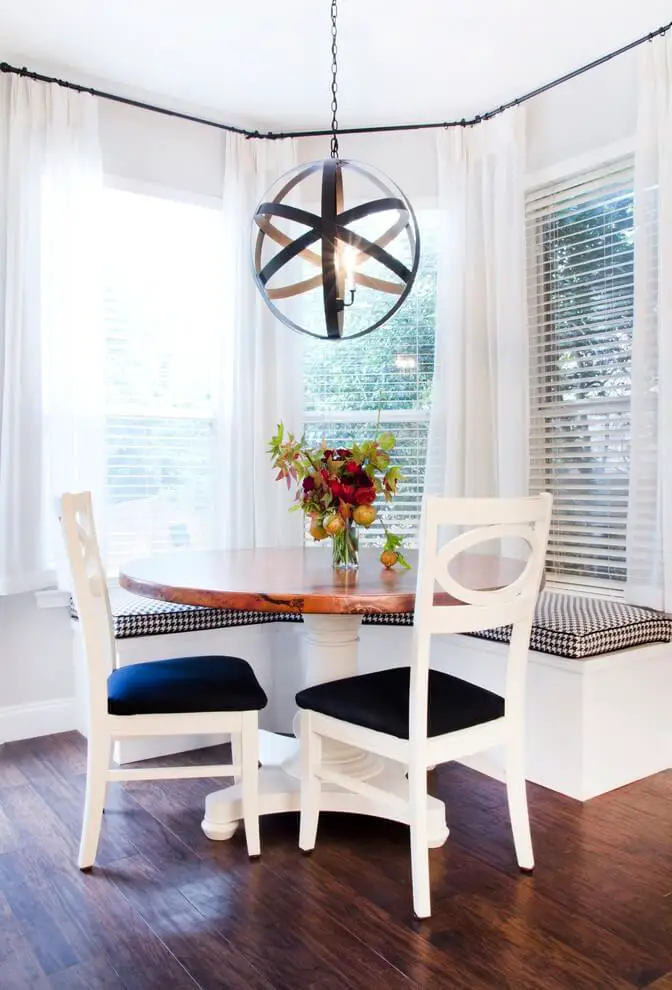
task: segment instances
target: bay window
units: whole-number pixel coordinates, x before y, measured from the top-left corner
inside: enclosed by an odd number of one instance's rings
[[[353,341],[325,341],[309,339],[305,344],[304,375],[305,432],[308,441],[317,447],[324,437],[331,447],[344,447],[375,435],[377,431],[392,431],[398,442],[391,456],[401,467],[405,477],[394,500],[382,509],[382,517],[388,526],[408,538],[408,544],[413,545],[418,527],[423,489],[434,359],[435,306],[437,259],[437,215],[427,211],[418,213],[421,242],[421,261],[415,284],[406,302],[388,322],[368,335]],[[383,528],[378,522],[360,534],[363,543],[382,543]]]
[[[217,376],[222,334],[222,282],[221,213],[217,208],[108,187],[105,193],[104,271],[106,300],[105,321],[106,538],[110,565],[131,557],[179,547],[204,548],[213,544],[217,447],[216,408]]]
[[[630,426],[630,382],[634,293],[633,204],[633,166],[627,158],[532,191],[527,202],[531,363],[531,491],[549,490],[555,495],[546,571],[551,579],[594,587],[622,585],[625,579],[626,554],[625,543],[629,474]]]

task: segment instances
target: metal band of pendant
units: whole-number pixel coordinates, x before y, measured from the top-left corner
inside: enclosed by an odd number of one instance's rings
[[[342,337],[343,311],[343,297],[339,301],[338,284],[339,280],[336,267],[337,233],[336,219],[339,212],[339,191],[342,199],[342,182],[340,172],[340,162],[336,159],[327,159],[324,163],[322,177],[321,206],[322,240],[323,296],[326,331],[329,338],[338,338]]]
[[[265,301],[276,317],[292,329],[314,337],[333,340],[354,339],[374,330],[392,317],[407,297],[417,273],[420,253],[419,229],[411,204],[396,187],[373,169],[349,160],[331,158],[301,166],[280,179],[276,186],[260,203],[254,216],[252,260],[255,279]],[[389,308],[370,325],[359,328],[356,315],[360,296],[355,297],[356,288],[391,297]],[[369,181],[376,187],[372,199],[344,209],[343,184],[346,169]],[[297,312],[310,313],[309,322],[279,308],[277,303],[315,292],[321,317],[314,308]],[[313,174],[319,182],[316,188],[304,187],[297,197],[293,190]],[[317,197],[322,213],[302,208],[302,200],[313,204]],[[363,294],[361,312],[367,313],[369,296]],[[296,198],[296,205],[289,204],[284,198],[292,193]],[[399,256],[399,234],[405,243]],[[276,254],[265,254],[271,244],[276,250]]]

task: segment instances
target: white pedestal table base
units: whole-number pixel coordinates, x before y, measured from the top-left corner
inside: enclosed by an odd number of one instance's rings
[[[320,615],[304,615],[303,660],[303,678],[306,686],[350,676],[357,672],[357,647],[361,617],[354,615]],[[260,768],[259,779],[259,815],[300,811],[300,780],[297,738],[262,731],[259,735]],[[402,765],[325,738],[323,746],[323,760],[339,772],[370,783],[394,795],[407,795],[407,779]],[[233,835],[242,816],[240,783],[207,795],[202,829],[212,840],[227,840]],[[331,784],[322,784],[321,810],[361,814],[409,823],[404,814],[385,800],[384,794],[376,798],[350,792]],[[442,846],[448,835],[443,801],[428,796],[429,828],[429,847]],[[298,719],[294,719],[294,730],[298,730]]]

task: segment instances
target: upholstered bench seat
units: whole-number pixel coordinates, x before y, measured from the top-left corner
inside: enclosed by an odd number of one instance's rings
[[[110,596],[115,638],[122,639],[278,622],[303,622],[302,616],[297,613],[291,613],[212,608],[164,602],[135,595],[121,589],[110,589]],[[370,614],[363,617],[364,624],[413,625],[413,612],[385,614]],[[75,602],[71,599],[70,614],[73,619],[78,620]]]
[[[669,642],[672,638],[672,618],[662,613],[617,601],[544,591],[539,596],[529,647],[535,651],[572,659],[583,659],[647,644]],[[399,613],[366,617],[363,621],[380,624],[412,625],[413,613]],[[470,633],[473,637],[506,643],[510,640],[511,626]]]
[[[616,601],[545,591],[540,594],[529,648],[535,651],[573,659],[583,659],[647,644],[669,642],[672,638],[672,618],[654,611]],[[111,594],[111,601],[115,635],[118,639],[276,622],[302,622],[300,614],[210,608],[159,602],[114,589]],[[371,614],[363,616],[364,625],[412,625],[413,613]],[[475,637],[502,642],[509,642],[510,626],[471,633]],[[72,604],[70,613],[77,619],[76,610]]]
[[[544,591],[539,596],[529,647],[534,651],[574,659],[583,659],[648,644],[668,642],[672,639],[672,618],[655,611],[617,601]],[[474,633],[477,637],[500,642],[510,642],[511,626]]]
[[[221,609],[164,602],[135,595],[124,590],[115,588],[110,590],[110,598],[115,638],[121,639],[189,632],[281,621],[301,621],[301,616],[289,613],[276,613],[230,609]],[[71,599],[70,612],[72,618],[78,619],[75,603]]]
[[[534,651],[572,659],[583,659],[647,644],[669,642],[672,638],[672,618],[662,613],[617,601],[544,591],[539,596],[529,647]],[[413,618],[412,612],[366,617],[364,622],[412,625]],[[510,642],[511,626],[470,633],[473,637],[506,643]]]

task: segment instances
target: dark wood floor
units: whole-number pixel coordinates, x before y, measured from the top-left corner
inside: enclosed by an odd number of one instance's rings
[[[297,850],[298,817],[291,814],[262,821],[262,859],[248,862],[240,834],[224,844],[207,841],[199,827],[204,796],[214,786],[210,781],[152,782],[112,786],[96,871],[84,876],[75,867],[84,781],[85,742],[74,733],[0,746],[0,989],[5,990],[84,988],[255,990],[311,990],[443,988],[447,990],[617,990],[623,988],[672,989],[672,771],[582,804],[530,785],[531,814],[538,866],[533,877],[519,875],[515,865],[502,785],[453,764],[432,773],[432,791],[447,801],[451,836],[444,847],[431,853],[434,918],[421,924],[411,917],[408,830],[394,824],[344,816],[323,816],[315,854],[304,858]],[[211,760],[211,750],[190,757]]]

